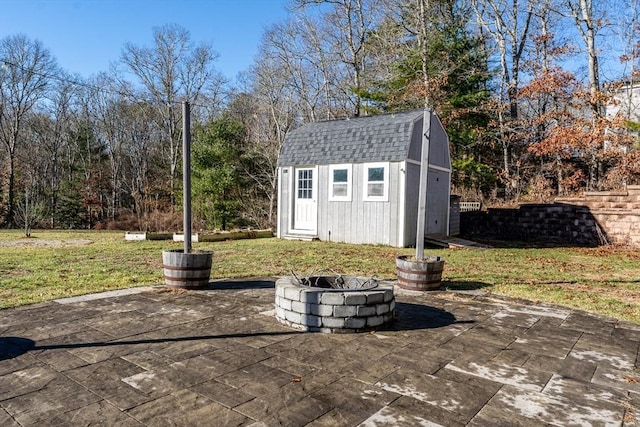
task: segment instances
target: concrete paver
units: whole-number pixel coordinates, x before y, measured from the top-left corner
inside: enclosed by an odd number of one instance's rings
[[[140,288],[55,301],[0,311],[0,426],[95,425],[142,426],[416,426],[640,426],[639,326],[565,308],[472,294],[445,292],[420,293],[395,288],[397,320],[388,326],[360,334],[301,333],[277,322],[274,316],[275,282],[269,279],[213,281],[205,291],[170,291],[163,288]]]

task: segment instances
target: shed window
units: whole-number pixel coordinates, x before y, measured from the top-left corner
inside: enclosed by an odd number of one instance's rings
[[[351,201],[351,187],[352,183],[351,174],[351,165],[330,165],[330,190],[329,201]]]
[[[298,199],[313,199],[313,170],[309,169],[302,169],[298,171],[298,184],[297,186],[298,190]]]
[[[366,201],[388,201],[388,186],[389,172],[388,163],[377,163],[373,164],[365,164],[364,173],[365,190],[364,199]]]

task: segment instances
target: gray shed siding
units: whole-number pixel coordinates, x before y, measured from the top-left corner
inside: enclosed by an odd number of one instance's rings
[[[448,141],[448,137],[438,117],[434,114],[431,119],[430,136],[432,142],[429,153],[429,164],[448,169],[450,168],[450,157],[448,144],[437,143],[443,141]],[[411,143],[408,154],[408,159],[420,162],[421,158],[422,138],[421,132],[423,119],[421,117],[416,123],[414,129],[418,129],[412,134]]]
[[[389,176],[389,201],[364,201],[364,172],[365,164],[352,164],[352,201],[333,201],[329,200],[330,177],[328,165],[319,166],[318,219],[318,236],[320,240],[366,244],[381,244],[395,246],[403,246],[398,228],[402,196],[400,190],[401,185],[399,173],[401,162],[390,162],[388,170]]]
[[[448,223],[449,195],[448,188],[450,184],[449,179],[449,174],[443,171],[430,169],[427,184],[427,216],[425,220],[425,235],[435,234],[444,235],[448,235]],[[415,246],[416,240],[419,187],[420,166],[413,163],[407,163],[406,170],[405,213],[404,242],[404,246]]]
[[[419,191],[420,165],[412,164],[407,162],[405,175],[406,179],[405,198],[405,216],[404,239],[404,246],[408,246],[415,247],[416,242],[417,220],[418,201]]]
[[[289,177],[292,172],[291,168],[278,168],[278,195],[277,218],[277,237],[280,238],[289,233],[289,228],[288,223],[292,202],[292,191],[290,190]]]
[[[429,169],[427,181],[427,212],[425,222],[425,235],[433,234],[448,235],[450,172],[450,160],[448,144],[437,143],[442,140],[447,142],[448,138],[437,116],[432,114],[430,138],[432,142],[429,148]],[[419,118],[415,125],[411,140],[405,174],[406,183],[404,203],[405,207],[404,246],[415,246],[416,240],[419,188],[421,151],[422,153],[422,136],[421,132],[423,119]]]
[[[449,173],[444,171],[430,169],[427,186],[427,213],[425,221],[425,235],[448,235],[448,223],[450,195],[448,190],[450,186]]]

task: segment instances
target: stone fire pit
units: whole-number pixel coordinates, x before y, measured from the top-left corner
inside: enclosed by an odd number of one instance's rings
[[[275,303],[277,320],[293,328],[305,331],[331,333],[349,333],[372,329],[388,323],[394,319],[395,309],[395,301],[392,285],[383,285],[372,279],[335,275],[337,276],[314,276],[302,278],[288,276],[277,280]]]

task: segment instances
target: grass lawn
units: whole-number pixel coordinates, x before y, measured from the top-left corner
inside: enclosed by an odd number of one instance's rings
[[[483,250],[443,249],[431,250],[427,253],[444,256],[446,260],[442,284],[446,290],[479,289],[491,293],[568,306],[640,324],[640,251],[613,247],[595,248],[499,248]],[[181,248],[183,244],[164,241],[125,242],[123,232],[69,231],[35,231],[28,240],[18,231],[0,231],[0,309],[63,297],[136,286],[162,285],[161,253],[162,249]],[[194,244],[194,249],[210,249],[215,251],[211,279],[238,277],[265,277],[291,274],[292,270],[303,275],[327,268],[342,274],[369,276],[395,280],[395,257],[400,254],[412,254],[413,250],[380,246],[344,244],[325,242],[302,242],[273,239],[257,239]]]

